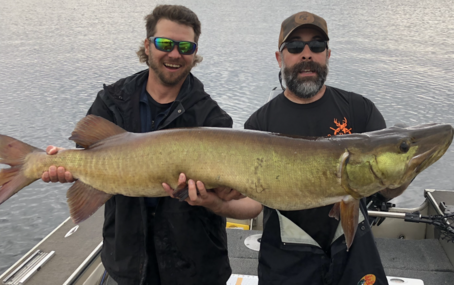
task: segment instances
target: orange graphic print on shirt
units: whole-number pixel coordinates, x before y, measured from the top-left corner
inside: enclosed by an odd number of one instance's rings
[[[334,122],[337,128],[329,127],[334,131],[334,135],[338,135],[351,134],[351,132],[352,128],[347,128],[347,119],[344,117],[342,124],[337,121],[337,119],[334,119]],[[327,135],[330,136],[332,135]]]
[[[371,285],[375,284],[376,279],[375,275],[371,274],[369,274],[365,276],[358,282],[358,285]]]

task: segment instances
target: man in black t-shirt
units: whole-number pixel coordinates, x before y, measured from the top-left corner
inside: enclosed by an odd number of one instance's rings
[[[386,127],[384,119],[373,103],[360,95],[324,85],[328,72],[328,62],[332,51],[328,47],[328,31],[326,21],[319,16],[306,12],[299,12],[283,21],[276,56],[287,89],[255,112],[245,123],[245,129],[273,132],[290,135],[307,136],[330,136],[373,131]],[[387,280],[367,219],[367,213],[364,201],[362,201],[360,223],[352,247],[347,251],[342,229],[337,220],[328,216],[333,205],[298,211],[279,211],[265,207],[264,212],[264,229],[261,243],[258,272],[260,285],[275,284],[387,284]],[[384,193],[388,199],[394,198],[388,193]],[[249,205],[254,206],[253,200]]]

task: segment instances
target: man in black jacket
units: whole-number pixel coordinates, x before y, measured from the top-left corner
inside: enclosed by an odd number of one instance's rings
[[[105,219],[103,229],[103,247],[101,255],[103,264],[110,277],[120,284],[204,284],[208,285],[225,284],[231,273],[227,252],[225,219],[202,207],[194,207],[171,198],[135,198],[117,195],[105,203]],[[137,53],[141,61],[147,63],[149,68],[103,88],[98,94],[88,113],[104,117],[128,131],[140,133],[172,128],[205,126],[214,127],[232,127],[232,120],[204,90],[203,84],[189,72],[202,59],[197,54],[197,44],[201,31],[201,25],[196,15],[185,6],[163,5],[155,8],[152,13],[145,17],[147,34],[144,44]],[[63,168],[53,166],[41,177],[45,181],[73,182],[73,176]],[[49,146],[47,150],[49,154],[55,154],[59,149]]]

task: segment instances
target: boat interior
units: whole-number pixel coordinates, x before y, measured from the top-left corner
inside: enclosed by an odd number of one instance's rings
[[[425,189],[424,193],[426,200],[420,207],[411,209],[391,207],[385,211],[369,211],[370,216],[378,217],[379,223],[372,228],[389,283],[390,284],[424,285],[454,284],[454,228],[450,226],[454,221],[454,191]],[[100,284],[105,270],[99,257],[102,246],[102,237],[103,209],[100,209],[86,221],[77,226],[68,218],[12,266],[0,276],[1,284],[19,284],[34,285],[41,284],[88,285]],[[232,285],[258,284],[257,273],[258,255],[261,233],[261,216],[255,219],[246,221],[228,220],[227,226],[229,257],[233,273],[227,284]]]

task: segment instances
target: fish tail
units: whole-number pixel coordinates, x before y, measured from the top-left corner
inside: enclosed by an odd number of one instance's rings
[[[39,149],[15,139],[4,135],[0,135],[0,164],[5,164],[11,166],[8,168],[0,169],[0,204],[1,204],[23,188],[39,178],[32,178],[26,177],[23,170],[24,168],[25,159],[31,152],[39,151],[43,152],[43,150]]]

